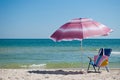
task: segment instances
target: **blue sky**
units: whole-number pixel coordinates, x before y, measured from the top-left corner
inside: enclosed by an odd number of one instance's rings
[[[50,35],[57,29],[62,25],[68,21],[74,18],[91,18],[96,21],[100,22],[114,30],[109,36],[103,37],[101,38],[120,38],[120,33],[119,35],[120,29],[120,4],[119,6],[120,0],[0,0],[0,38],[49,38]]]

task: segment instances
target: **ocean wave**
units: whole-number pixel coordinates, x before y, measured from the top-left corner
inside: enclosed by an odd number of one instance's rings
[[[117,52],[112,52],[112,54],[119,54],[120,56],[120,52],[115,51]]]
[[[45,68],[46,66],[46,64],[33,64],[31,65],[23,65],[20,67],[27,68]]]

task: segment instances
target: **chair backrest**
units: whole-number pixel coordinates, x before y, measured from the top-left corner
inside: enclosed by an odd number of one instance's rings
[[[98,55],[101,55],[102,57],[103,53],[103,48],[100,48],[98,52]]]
[[[94,58],[94,64],[97,66],[101,66],[102,63],[106,61],[108,61],[108,57],[110,56],[112,49],[106,48],[100,48],[98,55],[95,55]],[[107,64],[108,63],[104,64],[107,65]]]
[[[100,48],[98,54],[98,55],[102,55],[100,56],[105,55],[109,57],[112,51],[112,49],[108,48]]]
[[[112,51],[113,50],[109,48],[105,48],[104,50],[104,54],[109,57]]]

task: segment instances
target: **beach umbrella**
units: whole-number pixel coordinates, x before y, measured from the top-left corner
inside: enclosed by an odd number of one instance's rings
[[[52,34],[51,37],[54,41],[63,41],[76,40],[80,40],[81,42],[81,50],[82,48],[82,40],[86,38],[100,36],[105,36],[109,34],[109,33],[113,30],[104,25],[100,23],[89,18],[75,18],[77,19],[72,19],[72,20],[68,22],[63,25]]]

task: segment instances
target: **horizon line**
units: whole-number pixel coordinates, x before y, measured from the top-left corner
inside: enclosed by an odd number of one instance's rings
[[[1,39],[50,39],[53,40],[51,38],[0,38]],[[84,38],[87,39],[120,39],[120,38]],[[84,40],[84,39],[83,38],[83,40]]]

